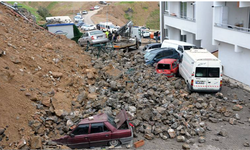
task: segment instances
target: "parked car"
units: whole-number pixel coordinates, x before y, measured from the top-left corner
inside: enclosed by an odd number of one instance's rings
[[[83,46],[88,44],[88,43],[92,45],[93,44],[101,43],[105,43],[109,41],[106,37],[106,34],[99,30],[94,30],[90,31],[83,33],[82,37],[78,39],[78,42],[79,46]]]
[[[84,119],[67,135],[62,137],[62,138],[54,140],[53,141],[59,144],[63,144],[73,149],[77,148],[81,148],[94,147],[108,145],[112,146],[116,146],[120,144],[129,144],[133,139],[133,132],[129,122],[128,121],[128,117],[125,110],[121,110],[118,115],[114,118],[111,116],[107,114],[101,114],[90,117]],[[115,120],[120,120],[116,123]]]
[[[183,52],[186,50],[190,50],[192,48],[197,48],[194,44],[188,43],[182,41],[172,40],[165,40],[162,42],[162,46],[161,46],[162,48],[167,47],[171,47],[177,50],[180,54],[182,57]]]
[[[97,9],[101,8],[97,5],[93,7],[95,8],[93,9]]]
[[[76,15],[74,18],[75,23],[79,23],[77,22],[82,21],[85,20],[80,16],[82,15]]]
[[[94,9],[94,7],[90,7],[90,11],[93,11]]]
[[[79,21],[76,25],[76,27],[80,27],[81,28],[84,24],[84,22],[83,21]]]
[[[99,4],[107,5],[105,4],[108,4],[104,1],[100,1]]]
[[[180,57],[180,54],[173,48],[159,48],[161,49],[154,50],[148,53],[146,53],[144,58],[146,63],[146,64],[150,65],[154,65],[153,64],[158,62],[162,59],[167,58],[171,58],[178,59],[179,61]]]
[[[150,37],[150,32],[148,31],[142,31],[142,36],[143,38]]]
[[[179,68],[179,61],[176,59],[163,59],[159,61],[156,66],[156,72],[159,74],[163,74],[170,78],[170,77],[177,76],[178,76],[179,72],[178,70]]]
[[[84,10],[82,12],[83,16],[84,15],[88,14],[88,11]]]
[[[148,44],[144,46],[143,51],[148,52],[148,50],[157,48],[161,48],[161,43],[151,43],[153,44]]]
[[[96,26],[94,25],[88,25],[86,24],[81,27],[81,29],[85,31],[94,30],[96,29]]]

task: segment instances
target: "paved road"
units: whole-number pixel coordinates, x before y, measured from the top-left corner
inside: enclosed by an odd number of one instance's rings
[[[102,9],[101,7],[100,9],[92,11],[88,11],[88,14],[84,15],[83,14],[84,20],[84,22],[87,24],[94,24],[92,20],[91,21],[91,17],[97,13],[98,11]]]

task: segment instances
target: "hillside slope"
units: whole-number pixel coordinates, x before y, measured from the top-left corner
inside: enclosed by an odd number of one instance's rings
[[[28,139],[29,136],[34,135],[33,131],[30,130],[29,123],[37,112],[36,108],[44,107],[45,110],[50,108],[50,102],[52,97],[58,93],[65,96],[65,100],[69,103],[79,94],[79,87],[85,83],[85,81],[81,79],[91,70],[86,71],[86,69],[91,68],[90,57],[83,54],[81,49],[74,41],[70,40],[63,36],[56,36],[51,34],[47,31],[39,28],[35,25],[30,24],[21,18],[17,16],[11,11],[2,5],[0,5],[0,38],[1,36],[0,45],[0,97],[1,101],[0,106],[0,128],[6,128],[5,135],[6,138],[0,138],[0,146],[12,144],[12,148],[14,148],[13,142],[18,142],[22,138]]]

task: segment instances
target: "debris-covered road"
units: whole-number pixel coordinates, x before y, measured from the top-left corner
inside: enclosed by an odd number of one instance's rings
[[[250,121],[249,116],[250,94],[239,87],[223,80],[223,89],[221,93],[208,94],[204,93],[187,93],[185,84],[182,78],[167,78],[162,75],[156,74],[154,68],[144,64],[143,56],[138,50],[127,53],[120,51],[114,51],[110,54],[104,54],[98,59],[88,52],[84,52],[76,43],[61,36],[54,36],[17,17],[10,11],[0,5],[0,35],[3,40],[0,41],[1,48],[0,63],[0,95],[1,99],[0,108],[1,119],[0,124],[0,149],[29,148],[67,148],[64,146],[60,146],[51,141],[64,135],[82,119],[103,112],[116,115],[121,108],[127,110],[132,117],[132,121],[136,128],[134,141],[144,139],[146,144],[139,149],[172,149],[190,148],[205,149],[226,148],[240,149],[249,148]]]

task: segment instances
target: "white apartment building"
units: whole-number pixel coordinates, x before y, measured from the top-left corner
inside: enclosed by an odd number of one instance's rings
[[[245,84],[250,85],[250,2],[231,2],[222,1],[218,2],[213,2],[213,37],[212,35],[213,44],[218,46],[219,53],[218,54],[219,58],[222,62],[224,69],[224,74]]]
[[[200,47],[203,47],[212,52],[217,50],[217,46],[212,45],[212,27],[213,11],[212,7],[214,2],[203,2],[187,1],[189,2],[181,1],[170,1],[166,2],[160,2],[160,10],[161,14],[160,18],[161,22],[160,22],[162,34],[161,40],[165,39],[178,40],[194,44]]]
[[[168,2],[160,2],[160,18],[161,40],[167,39],[184,41],[207,49],[211,52],[217,50],[219,51],[218,56],[222,62],[224,70],[224,74],[245,84],[250,85],[250,2],[245,1],[241,2],[211,1],[210,2],[196,1],[190,2],[183,1],[179,2],[173,1]]]

